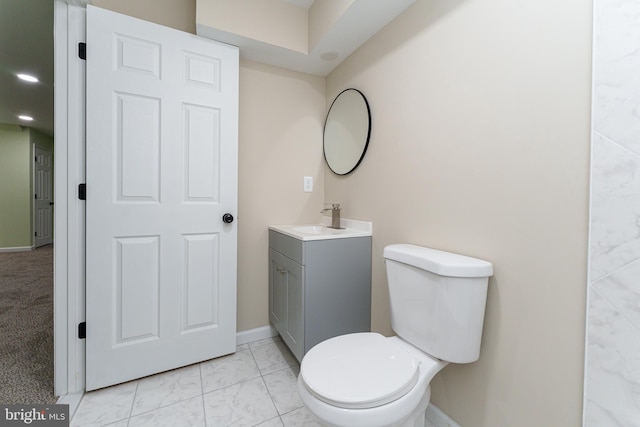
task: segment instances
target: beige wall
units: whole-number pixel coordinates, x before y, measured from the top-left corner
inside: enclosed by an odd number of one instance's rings
[[[317,220],[318,206],[325,200],[343,203],[345,217],[374,221],[373,329],[391,335],[385,274],[381,257],[382,248],[389,243],[408,242],[484,258],[494,263],[496,275],[491,279],[481,357],[475,364],[447,367],[434,382],[432,401],[464,427],[537,427],[543,425],[580,426],[583,366],[586,266],[590,83],[591,4],[581,1],[417,0],[413,6],[356,52],[326,79],[319,78],[249,62],[240,63],[238,330],[267,325],[267,224]],[[322,163],[321,140],[322,118],[335,94],[347,87],[356,87],[367,95],[373,115],[372,139],[365,159],[353,175],[335,177]],[[194,26],[195,0],[184,0],[184,8],[175,8],[176,0],[153,1],[95,0],[94,4],[173,27]],[[302,193],[302,175],[315,177],[315,193]],[[159,12],[172,19],[160,23]]]
[[[196,24],[196,0],[91,0],[92,5],[106,9],[183,31],[195,34]]]
[[[252,62],[241,62],[240,73],[239,162],[238,260],[238,330],[245,330],[268,325],[268,224],[288,224],[313,223],[319,220],[322,207],[324,171],[322,148],[322,129],[325,111],[325,79]],[[303,193],[303,176],[312,176],[314,180],[314,192]]]
[[[196,4],[197,16],[197,24],[233,33],[269,44],[304,53],[308,53],[308,10],[280,0],[197,0]]]
[[[496,272],[490,282],[482,350],[478,363],[448,367],[434,380],[432,402],[465,427],[501,427],[578,426],[581,422],[587,241],[590,93],[591,3],[582,1],[417,0],[414,5],[357,51],[327,78],[327,104],[343,88],[354,87],[364,91],[372,109],[373,131],[368,151],[358,170],[343,178],[326,171],[325,199],[342,203],[345,217],[374,221],[372,326],[375,330],[390,334],[386,280],[381,253],[386,244],[405,242],[456,252],[492,261]]]

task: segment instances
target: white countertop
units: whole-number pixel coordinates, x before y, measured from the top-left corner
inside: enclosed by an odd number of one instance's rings
[[[372,236],[372,223],[370,222],[346,219],[346,218],[341,219],[341,225],[342,229],[335,229],[328,227],[331,223],[331,217],[323,216],[321,221],[316,224],[288,225],[272,225],[268,227],[270,229],[297,239],[305,241],[348,238],[368,236]]]

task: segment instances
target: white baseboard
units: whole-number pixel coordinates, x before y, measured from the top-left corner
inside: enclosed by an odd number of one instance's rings
[[[21,252],[30,251],[34,250],[34,247],[30,246],[24,246],[22,247],[8,247],[0,248],[0,252]]]
[[[273,326],[269,325],[267,326],[261,327],[239,332],[236,335],[236,341],[237,345],[245,344],[263,339],[270,338],[278,335],[277,330]]]
[[[430,403],[427,408],[426,413],[426,419],[430,422],[436,427],[462,427],[458,424],[440,409],[434,405]]]

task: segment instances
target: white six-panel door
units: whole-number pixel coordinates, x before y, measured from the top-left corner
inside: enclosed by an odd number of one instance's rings
[[[37,247],[53,243],[53,190],[52,168],[53,164],[51,151],[39,147],[35,147],[34,190],[34,246]]]
[[[90,6],[87,10],[87,91],[86,348],[86,389],[91,390],[234,352],[236,340],[236,222],[224,223],[221,217],[226,213],[237,215],[238,48]]]

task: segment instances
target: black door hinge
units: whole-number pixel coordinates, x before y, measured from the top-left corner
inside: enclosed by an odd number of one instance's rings
[[[82,42],[81,41],[78,45],[78,55],[80,59],[86,60],[86,43]]]
[[[78,196],[79,200],[86,200],[86,183],[81,183],[83,184],[79,184],[78,191]]]
[[[78,326],[78,338],[83,339],[87,338],[86,337],[86,322],[80,322]]]

